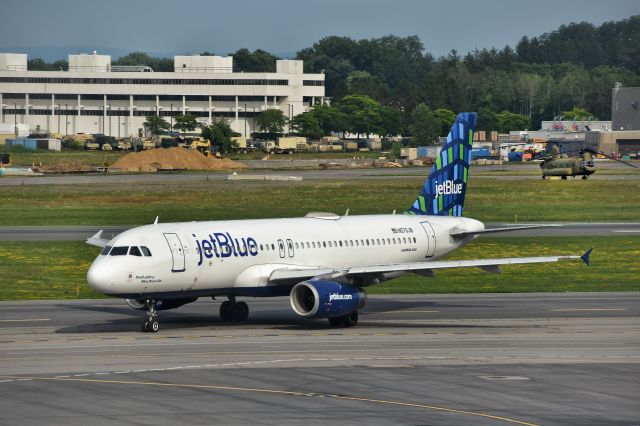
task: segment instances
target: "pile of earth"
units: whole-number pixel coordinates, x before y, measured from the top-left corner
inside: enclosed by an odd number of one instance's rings
[[[227,159],[221,159],[213,157],[208,157],[197,151],[193,150],[189,150],[179,147],[173,147],[171,148],[160,148],[137,152],[133,152],[126,155],[117,160],[110,168],[126,171],[132,171],[155,172],[159,170],[219,170],[242,169],[246,167],[244,164]]]

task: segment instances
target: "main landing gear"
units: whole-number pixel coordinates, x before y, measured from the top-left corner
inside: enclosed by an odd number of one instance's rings
[[[356,325],[358,321],[358,311],[354,311],[350,313],[342,316],[329,318],[329,322],[331,326],[336,327],[342,326],[345,327],[351,327]]]
[[[147,313],[148,318],[144,322],[142,325],[142,332],[157,332],[159,329],[159,324],[158,317],[156,311],[156,304],[155,300],[151,299],[147,299],[145,302]]]
[[[223,302],[220,307],[220,316],[222,321],[227,322],[243,322],[247,320],[249,315],[249,309],[248,304],[242,301],[236,302],[235,296],[228,296],[229,300]]]

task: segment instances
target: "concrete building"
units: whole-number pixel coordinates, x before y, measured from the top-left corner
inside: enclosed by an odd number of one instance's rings
[[[145,116],[158,115],[172,122],[174,116],[187,113],[196,116],[201,123],[210,123],[213,118],[225,117],[233,129],[245,136],[256,130],[255,119],[260,112],[270,108],[279,108],[288,118],[309,110],[312,105],[324,102],[324,74],[304,74],[302,60],[278,60],[275,73],[255,73],[233,72],[233,58],[214,56],[174,56],[174,72],[154,72],[148,67],[123,67],[111,66],[111,56],[99,55],[95,53],[86,55],[69,55],[69,71],[27,71],[27,55],[0,53],[0,123],[22,123],[27,124],[31,133],[97,133],[117,137],[142,135]]]
[[[640,130],[640,87],[622,87],[620,83],[616,83],[615,87],[612,90],[612,130],[623,131]]]

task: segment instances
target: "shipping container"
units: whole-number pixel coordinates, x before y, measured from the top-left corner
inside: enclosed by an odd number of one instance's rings
[[[6,139],[6,147],[17,146],[21,146],[27,149],[35,150],[37,149],[48,150],[61,151],[61,141],[58,139],[52,139],[18,138]]]

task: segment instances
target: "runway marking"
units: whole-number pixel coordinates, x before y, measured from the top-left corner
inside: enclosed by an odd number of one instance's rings
[[[406,313],[438,313],[441,311],[437,310],[404,310],[400,311],[390,311],[380,312],[378,313],[385,314],[396,314],[401,313],[399,314]]]
[[[33,322],[46,321],[50,321],[50,319],[46,318],[36,318],[34,319],[6,319],[0,320],[0,322]]]
[[[555,312],[568,312],[593,311],[624,311],[627,309],[625,308],[564,308],[562,309],[550,309],[550,311]]]
[[[620,233],[640,233],[640,230],[613,230],[613,232]]]
[[[502,416],[485,413],[440,406],[391,400],[387,400],[364,397],[326,393],[304,392],[262,388],[251,388],[226,386],[152,382],[134,381],[126,381],[91,379],[73,378],[38,377],[13,377],[14,380],[58,381],[124,385],[136,385],[172,388],[197,389],[205,389],[217,391],[244,392],[248,392],[269,394],[298,397],[308,397],[331,398],[348,401],[363,402],[375,404],[390,405],[403,407],[418,408],[436,411],[458,414],[495,420],[513,424],[528,426],[539,426],[537,424]]]

